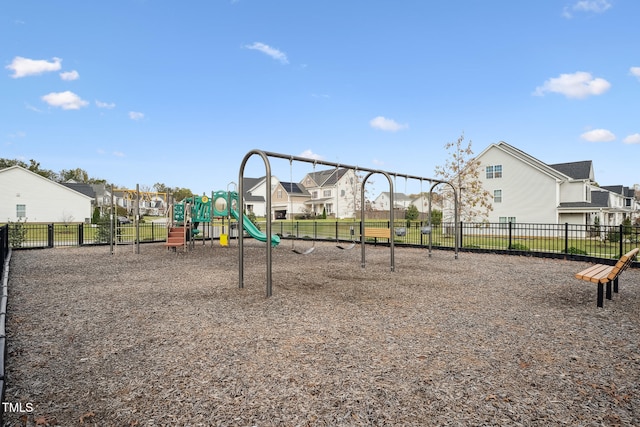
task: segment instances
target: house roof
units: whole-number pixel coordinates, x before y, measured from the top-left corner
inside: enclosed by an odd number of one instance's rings
[[[243,183],[245,194],[261,183],[261,182],[265,180],[265,177],[258,178],[254,178],[244,177],[243,179]]]
[[[605,208],[609,207],[609,192],[605,191],[591,190],[591,202],[570,202],[560,203],[559,208]]]
[[[308,194],[308,193],[300,184],[291,182],[283,182],[281,181],[280,183],[286,191],[290,194],[294,195],[296,194],[301,195]]]
[[[96,193],[94,189],[90,184],[82,183],[70,182],[66,182],[68,183],[62,183],[62,185],[92,198],[96,198]]]
[[[621,185],[616,185],[612,186],[601,186],[601,188],[617,194],[622,195],[626,197],[633,197],[633,191],[632,189],[630,193],[629,188]]]
[[[338,168],[336,169],[331,169],[309,173],[307,176],[311,178],[315,182],[317,186],[322,187],[335,185],[349,170],[345,168]]]
[[[554,164],[548,165],[558,171],[574,179],[578,180],[583,179],[594,180],[592,163],[591,159],[586,161],[582,161],[565,163]]]

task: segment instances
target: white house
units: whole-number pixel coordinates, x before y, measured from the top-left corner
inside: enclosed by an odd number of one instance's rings
[[[0,170],[0,222],[9,221],[48,222],[84,222],[91,218],[93,198],[16,165],[11,167]]]
[[[372,203],[373,210],[381,210],[388,211],[390,208],[390,192],[381,192]],[[406,209],[413,203],[414,199],[404,193],[394,192],[394,209]],[[428,200],[427,205],[428,207]]]
[[[244,206],[244,211],[253,213],[259,217],[266,217],[266,197],[267,193],[266,182],[266,176],[259,178],[243,178]],[[270,192],[273,192],[279,184],[278,178],[272,175],[271,182],[271,187]]]
[[[329,215],[339,218],[355,218],[360,208],[361,181],[354,170],[343,168],[336,168],[309,173],[302,179],[300,183],[308,192],[310,196],[306,203],[308,209],[312,214],[319,215],[324,211]]]
[[[549,165],[502,141],[488,147],[476,157],[480,164],[482,185],[492,196],[493,211],[489,213],[488,222],[547,223],[559,224],[563,223],[589,225],[593,223],[594,217],[598,216],[601,225],[617,225],[627,216],[633,217],[636,204],[629,189],[621,186],[615,187],[600,187],[596,184],[591,160]]]

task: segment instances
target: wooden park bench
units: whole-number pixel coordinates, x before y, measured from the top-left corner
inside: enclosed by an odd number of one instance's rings
[[[365,238],[374,238],[374,244],[377,243],[377,238],[384,238],[390,240],[391,238],[391,232],[390,228],[378,228],[364,227],[364,234]]]
[[[597,307],[603,307],[603,302],[604,286],[606,283],[606,298],[611,300],[612,296],[612,283],[614,292],[618,293],[618,278],[623,271],[632,263],[640,250],[639,248],[635,248],[624,255],[619,259],[615,265],[596,264],[576,274],[576,278],[597,284]]]

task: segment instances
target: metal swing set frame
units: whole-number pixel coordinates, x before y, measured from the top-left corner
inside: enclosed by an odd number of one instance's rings
[[[433,183],[430,191],[429,204],[429,221],[431,221],[431,193],[438,184],[445,184],[450,186],[454,194],[454,205],[455,227],[458,228],[458,196],[455,188],[451,182],[411,175],[390,173],[386,171],[346,165],[337,163],[254,149],[246,154],[241,163],[239,171],[238,188],[239,198],[244,196],[244,170],[249,159],[255,155],[261,157],[265,166],[266,188],[271,190],[272,173],[269,158],[276,158],[307,163],[319,164],[338,168],[340,167],[367,172],[361,183],[361,228],[360,232],[361,254],[361,267],[365,269],[365,255],[366,249],[364,231],[365,203],[365,186],[368,180],[372,175],[381,174],[386,177],[389,185],[390,201],[390,207],[389,214],[390,224],[394,224],[394,183],[391,176],[403,176],[407,179],[417,179]],[[264,246],[266,251],[266,297],[272,296],[272,246],[268,244]],[[240,289],[244,288],[244,245],[243,233],[239,233],[238,238],[239,274],[238,285]],[[272,193],[267,190],[266,199],[266,236],[272,236]],[[395,272],[394,239],[390,237],[389,241],[390,253],[390,271]],[[456,228],[455,235],[455,259],[458,259],[459,243],[459,234]],[[242,231],[244,218],[241,214],[238,219],[238,228]],[[238,208],[244,210],[243,201]],[[429,256],[431,253],[431,239],[429,245]]]

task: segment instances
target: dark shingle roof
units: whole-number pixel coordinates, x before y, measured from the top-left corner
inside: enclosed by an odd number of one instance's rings
[[[332,169],[310,173],[309,175],[314,181],[318,186],[323,186],[334,185],[347,173],[348,169],[342,168],[336,169]]]
[[[592,169],[592,161],[588,160],[589,161],[582,161],[549,165],[547,165],[558,171],[574,179],[592,179],[591,173]]]
[[[611,186],[601,186],[601,188],[609,191],[613,193],[619,194],[625,196],[627,196],[628,192],[628,187],[625,187],[621,185],[615,185]]]
[[[95,199],[96,195],[96,194],[93,188],[90,184],[80,183],[63,183],[61,184],[73,190],[90,197]]]
[[[609,207],[609,191],[591,191],[591,202],[570,202],[560,203],[560,208],[604,208]]]

